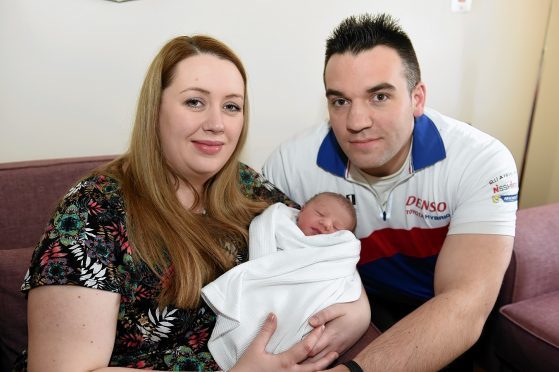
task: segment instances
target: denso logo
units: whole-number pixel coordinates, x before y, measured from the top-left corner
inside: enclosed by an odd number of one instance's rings
[[[420,209],[425,210],[431,212],[442,212],[446,211],[447,207],[446,202],[439,202],[424,200],[415,196],[409,196],[406,202],[406,206],[414,206]]]
[[[518,187],[518,183],[514,181],[510,181],[510,182],[500,185],[497,184],[493,185],[493,192],[494,194],[509,190],[509,189],[516,188]]]

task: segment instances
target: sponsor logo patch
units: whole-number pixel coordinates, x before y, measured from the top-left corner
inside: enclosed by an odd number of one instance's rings
[[[425,200],[420,198],[416,196],[409,196],[406,202],[406,207],[413,206],[421,210],[432,212],[445,212],[447,209],[447,205],[445,201],[441,202]]]
[[[505,191],[518,188],[518,182],[512,180],[508,182],[503,184],[504,183],[494,183],[492,186],[493,195],[494,194],[500,193]]]
[[[489,185],[493,185],[495,183],[500,181],[502,182],[508,178],[514,176],[516,176],[517,172],[508,172],[493,178],[490,180],[488,181]]]
[[[450,218],[450,213],[448,213],[448,207],[446,202],[442,201],[432,201],[423,199],[412,195],[407,197],[406,204],[406,215],[413,215],[426,220],[444,220]]]
[[[497,203],[501,202],[501,201],[506,203],[511,202],[516,202],[518,199],[518,194],[508,195],[504,195],[496,194],[492,196],[492,199],[493,203]]]

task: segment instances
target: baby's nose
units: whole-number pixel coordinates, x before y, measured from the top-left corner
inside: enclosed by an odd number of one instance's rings
[[[323,233],[328,233],[333,232],[333,226],[332,222],[329,218],[325,218],[321,220],[321,222],[323,229]]]

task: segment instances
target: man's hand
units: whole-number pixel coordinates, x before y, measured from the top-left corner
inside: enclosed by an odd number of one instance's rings
[[[370,308],[367,297],[363,288],[359,299],[353,302],[332,305],[318,312],[309,319],[309,324],[314,327],[326,326],[325,330],[309,355],[309,359],[304,363],[313,363],[331,352],[335,352],[341,354],[351,347],[366,331],[370,323]]]

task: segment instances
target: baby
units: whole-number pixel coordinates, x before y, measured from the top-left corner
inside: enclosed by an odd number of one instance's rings
[[[271,353],[282,353],[312,330],[307,318],[331,304],[356,301],[361,293],[361,282],[356,269],[360,251],[360,243],[351,231],[355,229],[356,219],[355,211],[350,201],[338,194],[327,192],[312,197],[300,211],[280,203],[272,205],[252,221],[249,231],[249,261],[230,270],[202,289],[202,296],[218,316],[208,346],[217,363],[226,370],[233,366],[257,333],[267,315],[271,312],[276,314],[278,321],[277,329],[267,345],[266,350]]]
[[[336,231],[345,230],[354,231],[356,224],[356,213],[354,208],[350,201],[339,193],[324,192],[316,195],[307,201],[299,213],[297,220],[297,225],[306,236],[331,233]]]

